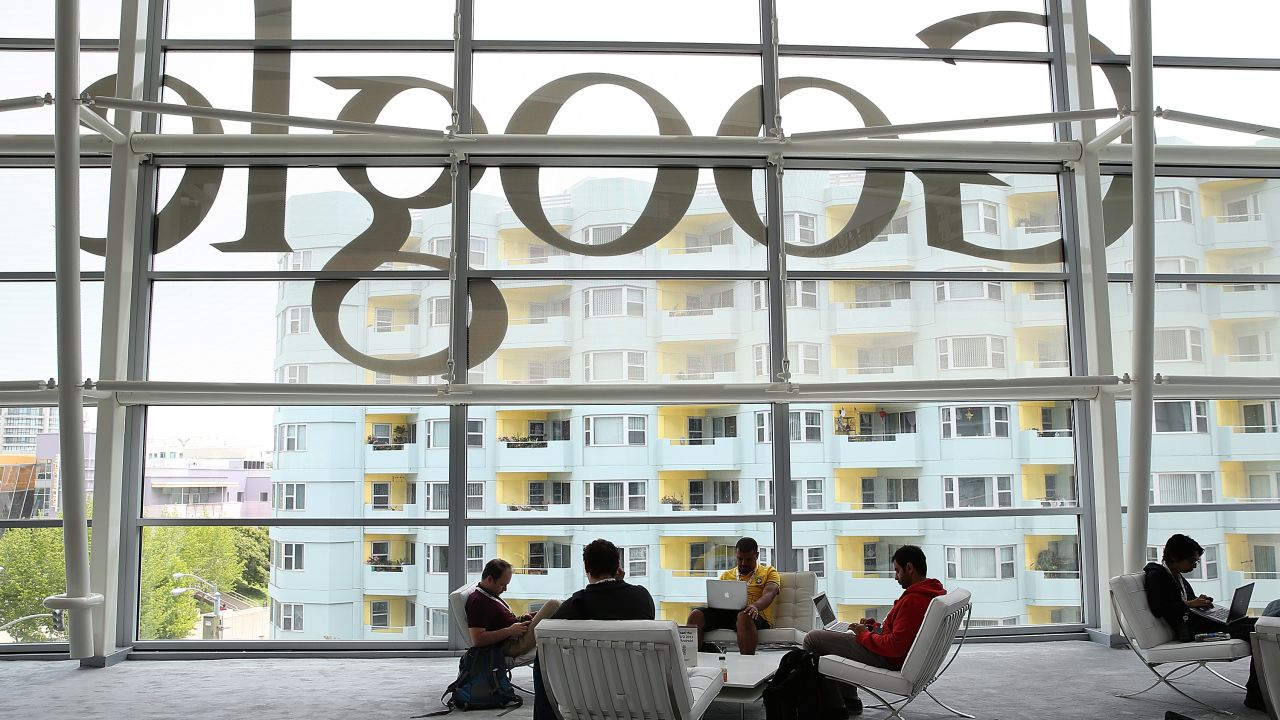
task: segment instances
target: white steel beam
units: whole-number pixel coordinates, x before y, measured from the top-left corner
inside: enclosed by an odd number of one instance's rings
[[[85,124],[116,145],[121,145],[127,143],[127,138],[123,133],[94,112],[88,106],[80,105],[79,111],[80,120]]]
[[[66,594],[45,598],[46,607],[69,610],[67,630],[71,658],[86,658],[93,654],[93,626],[90,608],[102,601],[101,596],[91,596],[89,562],[87,505],[81,388],[76,384],[82,375],[81,356],[79,190],[79,118],[77,102],[68,101],[55,104],[55,235],[57,367],[60,380],[58,390],[60,461]],[[79,0],[57,0],[55,4],[55,96],[70,99],[77,97],[79,82]]]
[[[1126,548],[1126,570],[1137,573],[1145,565],[1148,528],[1153,416],[1155,294],[1155,235],[1154,212],[1155,152],[1151,12],[1151,0],[1130,0],[1133,143],[1132,181],[1133,185],[1133,208],[1132,241],[1133,263],[1132,360],[1130,372],[1133,376],[1128,501],[1128,540]]]
[[[444,138],[445,132],[437,130],[277,114],[202,107],[104,96],[87,96],[86,100],[92,105],[121,110],[245,122],[269,125],[329,130],[348,133],[360,133],[412,138]]]
[[[37,96],[23,97],[0,100],[0,112],[42,107],[52,103],[52,95],[48,94],[42,96]]]
[[[1102,149],[1131,129],[1133,120],[1131,116],[1127,115],[1110,127],[1097,135],[1087,142],[1084,148],[1085,154],[1094,154],[1093,162],[1097,162],[1096,154]]]
[[[1157,110],[1156,116],[1172,121],[1239,132],[1255,136],[1275,138],[1280,138],[1280,127],[1231,120],[1204,115],[1189,113],[1168,109]]]
[[[788,138],[795,142],[806,142],[817,140],[872,138],[881,138],[896,135],[974,129],[1021,126],[1039,124],[1115,118],[1121,111],[1116,108],[1068,111],[940,121],[797,133]]]

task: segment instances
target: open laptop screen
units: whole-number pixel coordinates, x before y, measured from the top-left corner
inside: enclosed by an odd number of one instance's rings
[[[819,615],[821,622],[824,626],[828,625],[837,619],[825,593],[820,593],[814,597],[813,601]]]

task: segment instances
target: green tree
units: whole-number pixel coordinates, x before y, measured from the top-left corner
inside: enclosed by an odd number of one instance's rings
[[[237,592],[253,591],[265,592],[270,578],[270,559],[269,555],[270,541],[268,529],[260,526],[236,526],[231,528],[235,534],[236,540],[235,545],[237,553],[246,563],[241,577],[235,588]]]
[[[23,616],[48,613],[43,604],[45,597],[65,592],[65,572],[62,533],[60,528],[21,528],[6,530],[0,538],[0,616],[0,626]],[[39,642],[53,639],[52,619],[23,621],[6,631],[18,642]]]
[[[178,639],[187,637],[195,627],[202,609],[211,610],[212,606],[208,596],[186,593],[175,596],[170,592],[177,587],[204,587],[198,581],[173,578],[174,573],[191,573],[215,585],[222,591],[229,591],[242,582],[247,561],[238,554],[235,527],[149,527],[144,529],[139,636],[145,639]]]

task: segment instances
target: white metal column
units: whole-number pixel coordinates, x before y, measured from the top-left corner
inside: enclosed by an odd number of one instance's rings
[[[1133,573],[1144,567],[1148,524],[1153,414],[1155,297],[1154,158],[1155,145],[1151,24],[1151,0],[1130,0],[1133,142],[1133,215],[1132,236],[1133,258],[1133,296],[1131,446],[1128,497],[1128,543],[1126,547],[1126,569]]]
[[[87,502],[84,453],[81,347],[79,196],[79,0],[57,0],[55,7],[55,166],[56,320],[61,485],[66,583],[67,593],[45,599],[46,607],[69,610],[67,631],[72,659],[87,657],[93,652],[93,628],[91,607],[103,599],[90,595]]]

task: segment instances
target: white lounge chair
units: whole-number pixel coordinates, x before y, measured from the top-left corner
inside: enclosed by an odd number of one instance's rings
[[[779,573],[780,591],[773,604],[773,627],[759,632],[758,641],[760,645],[800,645],[805,634],[816,627],[815,622],[816,613],[813,601],[816,591],[816,573],[810,572]],[[709,643],[737,644],[736,630],[723,629],[706,632],[703,639]]]
[[[588,621],[544,620],[535,630],[540,666],[548,699],[563,720],[699,720],[723,686],[722,671],[715,667],[685,668],[677,628],[673,621]]]
[[[881,702],[883,708],[889,710],[892,718],[902,719],[900,712],[922,692],[928,695],[938,705],[956,715],[966,718],[974,718],[939,701],[927,688],[939,678],[956,658],[967,636],[971,594],[967,590],[956,589],[945,595],[933,598],[928,607],[919,632],[910,649],[901,670],[882,669],[833,655],[822,656],[819,663],[819,670],[824,676],[861,687]],[[902,696],[899,700],[889,702],[879,692]],[[946,659],[956,634],[960,633],[959,643]]]
[[[469,648],[473,646],[472,637],[467,622],[465,608],[467,600],[476,588],[475,583],[470,583],[455,590],[449,594],[449,605],[451,621],[463,639],[464,647]],[[536,656],[536,652],[532,650],[520,656],[507,658],[508,669],[532,664]]]
[[[1250,644],[1242,640],[1229,640],[1193,643],[1175,641],[1173,632],[1169,625],[1151,612],[1145,592],[1145,573],[1133,573],[1110,578],[1110,591],[1120,631],[1143,664],[1157,679],[1145,689],[1132,693],[1115,693],[1119,697],[1134,697],[1163,684],[1196,703],[1215,712],[1228,715],[1233,713],[1209,705],[1191,696],[1173,684],[1202,668],[1237,688],[1244,689],[1241,685],[1223,676],[1210,667],[1209,663],[1230,662],[1251,656]],[[1163,665],[1174,665],[1172,669],[1162,673],[1156,667]],[[1178,674],[1189,667],[1190,671]]]

